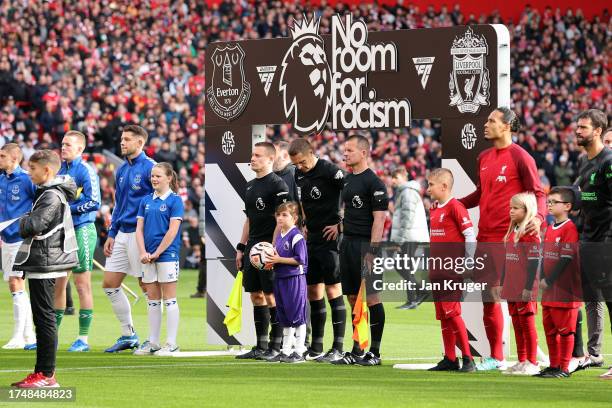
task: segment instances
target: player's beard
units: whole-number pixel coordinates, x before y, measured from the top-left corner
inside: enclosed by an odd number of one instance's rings
[[[592,133],[588,136],[577,136],[576,139],[578,145],[582,147],[587,147],[593,142],[594,138],[593,134]]]

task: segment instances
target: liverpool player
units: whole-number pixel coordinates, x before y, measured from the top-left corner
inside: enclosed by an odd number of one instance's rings
[[[463,205],[451,195],[453,183],[453,176],[450,170],[444,168],[440,168],[432,171],[428,179],[429,186],[427,191],[431,198],[436,201],[430,212],[430,232],[431,242],[430,257],[435,258],[447,259],[472,258],[474,252],[476,239],[474,230],[467,211]],[[466,327],[461,315],[461,291],[435,291],[434,295],[436,315],[436,319],[440,321],[444,347],[444,358],[434,367],[429,371],[454,371],[471,372],[475,371],[475,365],[471,354]],[[454,271],[437,270],[433,267],[430,271],[430,280],[432,284],[439,283],[443,285],[445,280],[456,281],[461,281],[461,276]],[[460,369],[455,350],[456,345],[461,351],[463,364]]]
[[[484,271],[475,271],[474,279],[487,284],[487,289],[483,293],[483,320],[487,337],[490,345],[491,356],[486,358],[476,367],[480,370],[491,370],[505,367],[502,344],[503,318],[498,296],[497,297],[500,274],[504,261],[503,239],[510,223],[509,216],[500,216],[500,208],[507,208],[511,197],[520,192],[530,192],[535,195],[538,209],[537,214],[527,227],[526,233],[534,234],[538,232],[546,214],[545,195],[542,189],[534,159],[523,149],[512,141],[512,132],[516,132],[520,127],[519,119],[514,112],[507,108],[501,107],[490,113],[484,128],[485,138],[493,143],[493,147],[485,150],[478,157],[477,190],[460,200],[467,208],[480,207],[477,256],[482,256],[487,252]]]

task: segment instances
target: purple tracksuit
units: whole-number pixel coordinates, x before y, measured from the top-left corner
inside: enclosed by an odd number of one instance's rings
[[[298,327],[306,323],[305,309],[306,305],[306,282],[305,275],[307,267],[307,248],[305,240],[296,226],[294,227],[284,235],[280,233],[277,238],[275,244],[276,250],[281,257],[293,258],[301,264],[297,266],[282,264],[276,264],[274,267],[274,293],[276,301],[277,313],[277,320],[282,327]]]

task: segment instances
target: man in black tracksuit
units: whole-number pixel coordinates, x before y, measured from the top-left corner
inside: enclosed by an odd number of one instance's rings
[[[16,256],[14,266],[25,272],[23,276],[29,279],[30,299],[37,339],[37,354],[34,372],[21,381],[11,384],[20,388],[50,388],[59,387],[54,375],[56,359],[57,333],[54,306],[54,289],[56,277],[66,276],[68,271],[77,265],[77,244],[68,202],[76,199],[77,187],[73,179],[68,176],[56,176],[61,164],[60,158],[55,152],[48,150],[40,150],[30,157],[30,175],[32,182],[38,186],[35,196],[32,211],[20,219],[20,235],[24,240]]]

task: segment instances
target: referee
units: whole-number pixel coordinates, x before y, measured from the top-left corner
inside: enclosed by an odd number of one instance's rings
[[[306,236],[308,252],[308,272],[306,276],[308,287],[308,296],[311,312],[312,339],[311,346],[304,356],[306,360],[315,360],[319,362],[330,362],[342,358],[343,344],[346,322],[346,309],[343,298],[339,269],[338,243],[340,216],[339,198],[345,181],[343,171],[330,162],[316,157],[310,144],[305,138],[298,138],[289,145],[289,154],[296,167],[295,178],[305,218],[304,236]],[[327,353],[323,355],[323,345],[324,331],[327,313],[324,297],[325,292],[332,312],[333,346]]]
[[[257,176],[246,184],[245,205],[247,218],[244,225],[240,242],[237,244],[236,261],[237,268],[243,271],[243,284],[245,291],[249,293],[253,306],[253,314],[257,340],[257,345],[249,352],[235,357],[239,359],[249,359],[270,360],[279,355],[282,337],[282,329],[278,324],[276,317],[276,306],[273,291],[273,270],[258,270],[251,265],[248,256],[253,245],[259,242],[273,242],[276,228],[275,209],[281,203],[287,201],[288,193],[288,188],[286,183],[272,171],[276,152],[274,145],[268,142],[255,143],[251,158],[251,168]],[[271,328],[268,342],[268,331],[271,324]]]
[[[352,171],[345,179],[342,197],[344,205],[344,235],[340,248],[340,268],[343,292],[347,295],[350,305],[354,307],[361,282],[364,257],[362,253],[362,248],[369,248],[366,253],[366,257],[370,258],[378,251],[383,232],[385,215],[388,207],[388,196],[386,186],[368,166],[368,158],[370,154],[370,142],[362,135],[352,135],[346,141],[344,147],[344,157],[346,164]],[[370,324],[371,340],[369,352],[363,354],[358,344],[355,341],[351,352],[346,352],[342,358],[331,363],[336,364],[381,365],[380,353],[379,353],[385,320],[385,312],[378,293],[368,287],[367,303],[370,314]]]
[[[577,143],[586,150],[586,158],[581,163],[575,185],[579,186],[581,197],[581,210],[580,214],[582,227],[581,242],[581,268],[588,329],[588,360],[581,366],[601,367],[604,363],[601,352],[603,338],[604,300],[612,320],[612,274],[610,264],[601,258],[606,256],[612,244],[612,150],[603,144],[602,133],[607,126],[607,115],[602,111],[591,109],[578,114],[576,129]],[[612,377],[612,369],[605,375]]]

